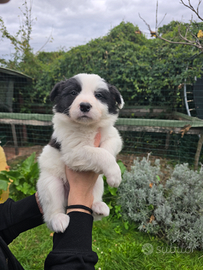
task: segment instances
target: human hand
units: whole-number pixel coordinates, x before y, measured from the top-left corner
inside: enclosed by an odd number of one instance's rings
[[[93,194],[93,189],[97,179],[99,175],[96,173],[92,171],[81,172],[77,172],[70,169],[67,166],[65,167],[66,177],[68,180],[70,188],[68,199],[68,206],[73,205],[83,205],[88,207],[91,208],[94,199]],[[94,145],[95,147],[99,147],[101,138],[101,134],[102,133],[98,132],[95,137]],[[88,211],[81,209],[68,209],[67,212],[68,213],[72,211],[77,211],[90,213]]]

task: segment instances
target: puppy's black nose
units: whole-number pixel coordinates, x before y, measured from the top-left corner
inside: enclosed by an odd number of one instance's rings
[[[91,108],[92,107],[90,103],[87,103],[83,102],[81,103],[80,104],[80,110],[83,112],[89,112]]]

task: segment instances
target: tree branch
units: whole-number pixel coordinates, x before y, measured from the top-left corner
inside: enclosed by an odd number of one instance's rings
[[[167,13],[166,12],[162,19],[160,23],[159,24],[158,26],[158,0],[157,0],[156,9],[156,25],[155,29],[156,33],[157,31],[159,27],[159,26],[162,22],[166,16]]]
[[[147,23],[141,16],[139,12],[138,14],[139,16],[144,22],[147,26],[151,34],[152,31],[150,25],[148,24]]]
[[[158,0],[157,0],[156,9],[156,22],[155,31],[157,31],[158,27]]]
[[[49,41],[50,42],[51,39],[53,39],[52,36],[52,30],[51,33],[49,37],[48,37],[46,41],[42,46],[35,54],[39,53],[46,45]]]
[[[187,38],[190,26],[189,24],[187,28],[186,29],[185,36],[182,35],[180,29],[181,22],[178,28],[179,35],[180,37],[184,42],[179,41],[175,41],[169,40],[165,38],[158,34],[157,24],[158,24],[157,16],[158,10],[158,2],[157,0],[156,11],[156,30],[154,31],[153,32],[149,24],[144,20],[138,12],[140,18],[141,18],[148,28],[150,33],[152,37],[155,37],[160,39],[164,41],[172,44],[176,44],[193,46],[197,48],[203,52],[203,46],[199,40],[197,36],[192,33],[191,34],[194,39],[195,40],[191,40]],[[185,4],[186,3],[182,0],[180,0],[182,4],[191,10],[197,15],[199,19],[203,20],[199,14],[199,8],[202,1],[203,0],[199,0],[198,5],[196,11],[195,8],[191,5],[190,0],[188,0],[189,5]]]
[[[183,0],[180,0],[180,1],[183,5],[191,10],[196,14],[199,19],[203,21],[203,18],[200,16],[199,11],[199,7],[202,1],[203,0],[199,0],[198,4],[197,9],[194,8],[190,2],[190,0],[188,0],[189,5],[188,3],[188,5],[186,4],[185,3]]]
[[[158,35],[157,34],[157,38],[158,38],[169,43],[174,44],[187,45],[194,46],[202,51],[203,51],[203,47],[202,46],[197,44],[193,42],[192,44],[192,42],[188,40],[188,42],[177,42],[169,40],[166,39]]]

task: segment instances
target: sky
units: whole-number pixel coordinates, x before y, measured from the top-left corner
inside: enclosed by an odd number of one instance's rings
[[[132,23],[138,26],[143,33],[148,37],[150,36],[147,27],[144,22],[139,18],[139,13],[154,30],[156,23],[156,6],[157,0],[56,0],[32,0],[32,11],[33,25],[31,39],[31,45],[35,53],[41,49],[45,51],[56,51],[62,48],[68,50],[72,47],[85,44],[91,40],[108,34],[111,29],[119,24],[123,21]],[[161,21],[166,13],[166,17],[160,25],[168,24],[171,20],[177,20],[188,23],[192,16],[192,12],[181,4],[179,0],[159,0],[158,9],[158,25]],[[23,9],[24,0],[11,0],[6,4],[0,4],[0,14],[9,32],[13,35],[17,32],[22,21],[22,14],[19,8]],[[8,40],[0,40],[0,58],[8,58],[11,53],[14,52],[13,47]],[[196,7],[199,0],[191,0],[191,3]],[[200,14],[203,15],[203,2],[200,7]],[[45,43],[51,35],[52,42]],[[193,14],[193,19],[198,21],[196,15]],[[27,0],[29,5],[31,0]],[[185,4],[189,1],[185,0]]]

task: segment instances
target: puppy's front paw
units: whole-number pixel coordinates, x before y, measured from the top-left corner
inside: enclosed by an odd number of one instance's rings
[[[65,231],[69,224],[70,218],[68,215],[61,213],[56,214],[52,219],[51,222],[51,226],[53,230],[53,231],[57,232],[61,232],[63,233]]]
[[[119,167],[117,163],[116,162],[116,166],[111,170],[111,173],[106,176],[107,178],[107,183],[112,187],[118,187],[120,184],[122,179],[121,178],[121,172]]]
[[[102,202],[94,202],[92,206],[92,209],[94,213],[94,217],[95,215],[98,216],[98,220],[99,219],[103,217],[108,216],[110,211],[109,208],[106,203]],[[97,217],[96,218],[97,220]]]

